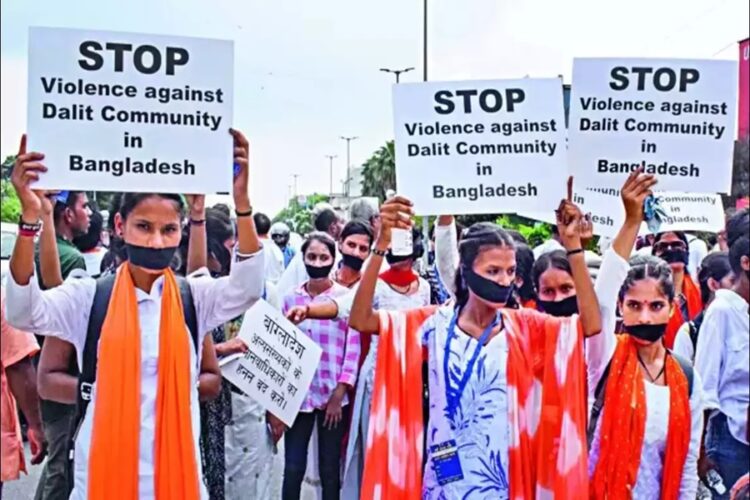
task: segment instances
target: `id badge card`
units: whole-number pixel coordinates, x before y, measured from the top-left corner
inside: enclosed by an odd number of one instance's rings
[[[447,441],[430,447],[432,464],[438,482],[441,486],[464,479],[455,439]]]

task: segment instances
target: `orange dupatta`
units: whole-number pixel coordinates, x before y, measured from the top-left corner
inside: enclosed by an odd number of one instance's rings
[[[610,367],[606,388],[600,432],[600,456],[591,482],[590,499],[630,499],[636,482],[639,468],[646,423],[646,409],[645,384],[639,366],[635,343],[626,335],[620,335]],[[661,498],[665,500],[678,499],[683,469],[690,442],[691,420],[687,379],[674,356],[666,356],[665,376],[670,393],[669,423],[661,486]]]
[[[694,319],[701,311],[703,307],[700,290],[692,280],[689,273],[685,272],[683,282],[683,287],[682,294],[687,302],[688,318],[684,318],[679,303],[679,299],[676,297],[674,303],[667,326],[664,337],[664,344],[669,349],[673,348],[676,336],[681,326],[687,321]]]
[[[103,500],[115,497],[124,500],[137,500],[139,496],[139,452],[141,380],[141,355],[137,299],[129,267],[126,263],[119,268],[100,337],[97,366],[96,399],[89,461],[88,496],[89,500]],[[190,341],[186,331],[179,288],[172,271],[168,269],[164,272],[159,338],[159,351],[156,410],[156,428],[154,448],[155,496],[158,500],[180,499],[193,500],[199,499],[199,482],[190,412]]]
[[[588,489],[586,435],[585,430],[586,414],[585,381],[581,334],[572,318],[558,319],[530,310],[503,310],[509,325],[508,393],[509,413],[510,436],[509,467],[511,498],[530,500],[546,494],[559,499],[585,499]],[[422,324],[436,309],[430,308],[395,312],[380,311],[380,336],[371,411],[371,423],[367,440],[361,498],[365,500],[409,500],[421,498],[423,441],[422,388],[421,380],[422,348],[418,333]]]

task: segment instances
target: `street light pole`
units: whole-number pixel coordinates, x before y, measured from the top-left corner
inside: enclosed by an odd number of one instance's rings
[[[428,82],[428,0],[423,0],[423,81]],[[423,241],[429,241],[429,216],[425,215],[422,220]],[[422,264],[424,270],[427,270],[429,263],[429,259],[428,252],[424,252]]]
[[[329,160],[329,193],[332,197],[333,193],[333,159],[337,158],[337,155],[325,155]]]
[[[409,68],[399,69],[395,69],[397,70],[386,68],[380,68],[380,71],[388,73],[393,73],[395,76],[397,85],[399,82],[400,84],[400,76],[402,73],[406,73],[415,69],[414,67],[407,67]]]
[[[294,190],[294,195],[295,199],[296,199],[298,195],[297,186],[297,178],[301,175],[299,174],[292,174],[293,180],[294,180],[293,184]]]
[[[356,136],[347,137],[343,136],[340,136],[340,140],[341,139],[346,141],[346,182],[346,186],[345,193],[348,198],[350,195],[351,167],[350,158],[350,142],[359,138]]]

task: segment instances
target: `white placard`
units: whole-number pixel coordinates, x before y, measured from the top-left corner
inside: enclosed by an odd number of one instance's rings
[[[659,230],[663,232],[670,231],[692,231],[718,233],[725,225],[723,203],[720,195],[712,194],[700,194],[676,192],[658,192],[654,194],[659,198],[667,216],[667,220],[662,223]],[[625,212],[620,197],[619,189],[590,188],[573,194],[574,201],[584,213],[591,214],[595,235],[613,237],[618,233],[625,219]],[[526,211],[517,215],[555,225],[555,216],[553,211]],[[641,228],[639,234],[645,234],[649,232],[645,222]]]
[[[560,79],[524,79],[518,80],[439,82],[398,84],[393,87],[397,191],[412,200],[417,214],[470,214],[512,212],[521,207],[532,209],[554,208],[564,194],[566,174],[565,129],[562,85]]]
[[[569,169],[581,186],[619,188],[632,170],[643,165],[646,172],[658,175],[661,187],[670,191],[697,192],[726,192],[730,190],[736,120],[737,80],[737,63],[733,61],[709,60],[605,59],[574,59],[569,131]]]
[[[293,425],[294,421],[305,398],[320,360],[322,349],[312,340],[284,317],[282,313],[263,300],[259,300],[245,313],[238,336],[248,345],[250,351],[223,365],[221,369],[223,376],[289,426]]]
[[[34,187],[55,189],[187,193],[232,192],[232,139],[228,131],[232,123],[233,95],[233,41],[152,35],[50,28],[30,28],[28,74],[28,150],[45,153],[44,164],[50,169]]]

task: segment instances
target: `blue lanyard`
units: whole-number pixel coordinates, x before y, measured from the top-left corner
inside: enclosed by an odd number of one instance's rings
[[[455,391],[451,391],[450,374],[449,368],[450,346],[453,337],[456,336],[455,332],[458,316],[458,307],[454,312],[448,328],[445,348],[444,353],[444,375],[446,390],[446,400],[449,414],[452,416],[461,400],[461,397],[468,383],[481,350],[495,326],[502,321],[502,316],[498,313],[492,322],[483,332],[478,340],[478,344],[473,354],[466,367],[464,374]]]

